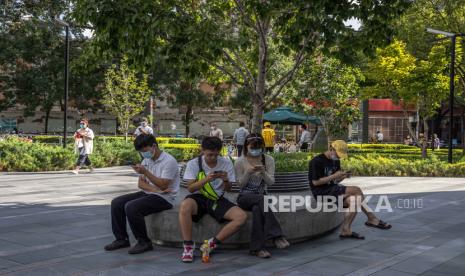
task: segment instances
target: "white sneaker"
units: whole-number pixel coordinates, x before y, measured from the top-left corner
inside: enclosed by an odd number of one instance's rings
[[[191,245],[184,245],[184,250],[182,256],[182,262],[189,263],[193,262],[194,256],[195,243]]]
[[[275,245],[278,249],[282,249],[286,248],[290,246],[289,242],[283,237],[281,237],[279,238],[274,241]]]
[[[80,174],[79,173],[79,171],[77,170],[72,170],[72,173],[76,175]]]
[[[209,254],[215,249],[219,246],[214,242],[214,238],[210,238],[208,241],[209,245]]]

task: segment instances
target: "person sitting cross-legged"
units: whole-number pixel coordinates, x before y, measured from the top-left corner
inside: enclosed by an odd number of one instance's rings
[[[264,197],[268,186],[274,184],[275,164],[273,157],[264,153],[265,151],[265,144],[261,134],[254,133],[247,136],[244,148],[244,155],[238,159],[235,163],[237,182],[241,189],[237,200],[238,206],[247,211],[251,211],[253,216],[250,246],[250,253],[261,258],[268,258],[272,256],[266,248],[266,240],[272,240],[277,248],[283,249],[289,246],[289,242],[284,237],[280,224],[271,210],[265,210],[264,203]]]
[[[154,136],[149,134],[141,134],[135,138],[134,145],[136,150],[140,152],[144,159],[141,164],[135,165],[131,167],[139,174],[138,185],[140,191],[120,196],[113,199],[111,203],[111,212],[112,230],[116,240],[110,244],[106,245],[104,250],[111,251],[130,246],[128,234],[126,228],[126,219],[128,220],[132,232],[138,243],[129,250],[128,254],[139,254],[153,249],[151,241],[148,237],[144,217],[148,215],[173,208],[174,202],[180,186],[180,177],[178,164],[175,158],[169,154],[160,150]]]
[[[195,245],[192,239],[192,224],[199,221],[203,215],[208,214],[220,223],[224,222],[228,222],[215,237],[211,237],[208,241],[210,252],[216,248],[226,239],[234,234],[245,223],[247,216],[245,212],[223,196],[226,191],[230,191],[231,187],[231,182],[235,182],[234,168],[230,159],[220,156],[220,152],[222,148],[222,141],[217,137],[207,137],[202,140],[201,146],[202,154],[187,163],[184,175],[184,179],[187,183],[187,188],[190,193],[181,203],[179,213],[179,220],[182,237],[184,241],[184,250],[182,256],[182,262],[192,262],[194,258],[194,251]]]
[[[362,190],[356,186],[345,186],[339,183],[345,179],[350,177],[352,173],[345,171],[341,171],[340,158],[347,158],[347,143],[341,140],[337,140],[331,143],[329,150],[321,154],[314,157],[309,163],[309,180],[313,196],[317,198],[320,196],[332,196],[337,197],[342,196],[343,200],[343,206],[349,209],[349,212],[346,212],[340,236],[341,239],[349,238],[356,239],[363,239],[365,238],[361,235],[351,230],[351,225],[357,213],[357,207],[360,207],[367,217],[366,226],[382,229],[390,229],[392,226],[376,217],[374,213],[365,206],[360,204],[364,197]]]

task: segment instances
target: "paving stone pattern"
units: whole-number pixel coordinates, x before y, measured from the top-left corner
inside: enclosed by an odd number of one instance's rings
[[[354,223],[354,230],[366,236],[365,241],[339,240],[337,231],[321,238],[296,244],[285,250],[270,249],[274,257],[264,260],[249,256],[247,250],[218,250],[212,257],[212,263],[202,264],[197,251],[196,261],[191,264],[180,263],[180,249],[156,246],[154,251],[138,256],[128,255],[126,249],[115,252],[105,252],[102,247],[112,240],[109,203],[113,197],[136,190],[137,176],[125,167],[97,170],[92,174],[86,173],[76,176],[69,173],[0,174],[0,275],[174,275],[178,274],[193,275],[357,275],[465,275],[465,178],[417,178],[359,177],[350,179],[345,185],[359,185],[368,194],[374,196],[368,204],[374,208],[380,195],[387,195],[394,212],[381,211],[379,216],[394,225],[393,229],[386,231],[364,227],[365,216],[360,214]]]

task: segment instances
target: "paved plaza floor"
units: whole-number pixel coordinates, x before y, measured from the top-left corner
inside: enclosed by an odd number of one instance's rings
[[[393,229],[386,231],[364,227],[364,217],[361,213],[354,223],[354,230],[366,236],[366,241],[339,240],[337,231],[321,238],[293,245],[285,250],[272,249],[273,258],[264,260],[248,255],[246,250],[218,250],[209,264],[203,264],[198,256],[193,264],[184,264],[180,262],[181,249],[156,246],[152,252],[136,256],[128,255],[126,249],[114,252],[105,252],[102,247],[112,240],[109,203],[114,196],[137,190],[136,177],[127,167],[96,170],[93,174],[72,175],[68,173],[0,175],[0,275],[173,275],[177,274],[192,275],[397,275],[465,275],[465,178],[422,178],[358,177],[350,179],[345,183],[360,185],[366,194],[374,195],[369,205],[375,207],[379,195],[387,195],[394,212],[382,211],[380,217],[393,225]]]

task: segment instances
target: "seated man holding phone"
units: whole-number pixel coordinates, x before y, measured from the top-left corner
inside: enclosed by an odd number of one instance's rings
[[[201,146],[202,154],[187,163],[183,178],[187,183],[187,188],[190,193],[181,204],[179,212],[179,220],[182,237],[184,241],[184,250],[182,256],[182,262],[192,262],[194,257],[194,251],[195,245],[192,239],[192,222],[197,222],[201,219],[203,215],[208,214],[220,223],[224,222],[228,222],[215,237],[208,239],[210,253],[213,250],[227,238],[233,235],[245,223],[247,216],[245,212],[227,199],[223,197],[224,193],[231,189],[231,183],[235,181],[234,167],[230,159],[220,156],[222,145],[222,141],[217,137],[207,137],[203,139]]]
[[[341,171],[340,158],[347,158],[347,143],[341,140],[336,140],[331,143],[329,150],[321,154],[314,157],[309,163],[309,181],[313,196],[316,198],[319,196],[332,196],[336,197],[343,196],[344,200],[343,203],[345,207],[355,211],[346,212],[340,236],[341,239],[349,238],[356,239],[364,239],[363,236],[351,230],[351,225],[356,215],[356,204],[363,200],[364,195],[360,188],[356,186],[345,186],[339,183],[345,179],[351,177],[351,171]],[[391,229],[391,225],[377,218],[375,214],[362,205],[361,208],[368,218],[365,225],[369,227],[373,227],[381,229]]]
[[[173,208],[176,196],[179,190],[180,184],[180,179],[178,163],[174,157],[167,153],[160,150],[154,136],[150,134],[141,134],[135,138],[134,145],[136,150],[140,152],[143,159],[142,164],[132,165],[132,168],[139,174],[138,183],[138,187],[140,191],[120,196],[113,199],[111,203],[111,212],[112,230],[116,240],[104,247],[106,251],[111,251],[130,246],[128,234],[126,228],[126,219],[128,220],[132,231],[138,243],[127,252],[130,254],[139,254],[153,249],[151,241],[148,237],[144,217],[151,214]]]

